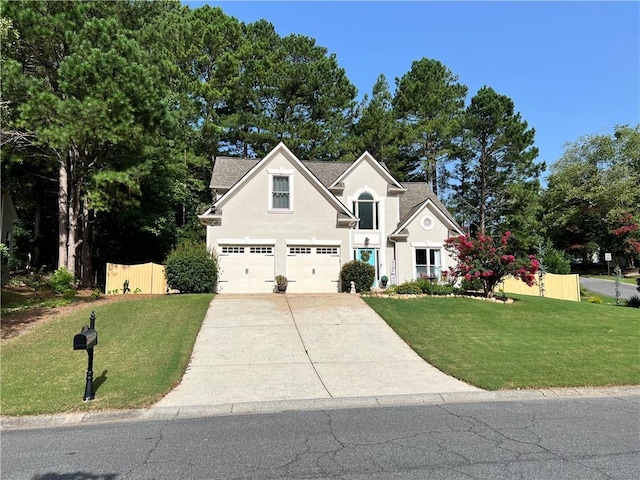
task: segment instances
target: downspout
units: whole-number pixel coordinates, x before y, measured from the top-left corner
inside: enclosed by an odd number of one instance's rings
[[[395,273],[395,278],[391,278],[391,272],[389,272],[390,276],[389,281],[389,285],[394,285],[393,281],[397,282],[394,284],[397,284],[399,276],[397,257],[397,244],[396,240],[389,236],[389,240],[393,243],[394,247],[393,254],[393,261]]]

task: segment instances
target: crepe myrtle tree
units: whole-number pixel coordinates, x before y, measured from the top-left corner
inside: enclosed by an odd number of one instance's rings
[[[457,265],[448,269],[447,276],[455,278],[463,278],[470,282],[478,278],[482,283],[485,297],[489,298],[493,296],[493,292],[497,284],[501,282],[505,277],[510,275],[517,279],[524,281],[527,285],[532,286],[535,282],[535,274],[539,271],[540,263],[533,254],[526,257],[517,257],[512,253],[513,249],[509,244],[511,237],[511,232],[506,232],[497,242],[490,236],[478,235],[476,239],[467,234],[449,238],[445,242],[445,248],[457,261]]]

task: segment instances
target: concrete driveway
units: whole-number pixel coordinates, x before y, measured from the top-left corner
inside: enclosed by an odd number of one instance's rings
[[[205,406],[233,403],[355,397],[480,391],[474,387],[446,375],[420,358],[392,330],[359,296],[344,294],[295,295],[290,294],[247,295],[222,294],[215,297],[210,306],[195,344],[190,363],[181,383],[155,407]]]

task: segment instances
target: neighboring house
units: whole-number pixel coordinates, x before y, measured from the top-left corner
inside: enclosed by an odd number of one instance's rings
[[[369,262],[376,268],[376,285],[382,275],[388,276],[392,284],[425,276],[440,280],[441,272],[454,263],[443,248],[445,238],[463,233],[450,214],[425,183],[399,183],[388,170],[367,152],[352,163],[301,161],[281,143],[262,159],[245,159],[220,157],[215,160],[210,187],[214,195],[213,205],[199,217],[207,227],[207,246],[218,254],[220,271],[218,291],[228,293],[257,293],[274,291],[274,276],[280,274],[287,276],[289,283],[287,291],[293,293],[324,293],[340,291],[339,279],[341,266],[348,261],[360,259],[363,251],[369,251]]]
[[[1,216],[0,220],[1,226],[1,235],[0,242],[6,245],[9,250],[13,247],[13,226],[18,220],[18,216],[15,207],[8,189],[1,185]]]

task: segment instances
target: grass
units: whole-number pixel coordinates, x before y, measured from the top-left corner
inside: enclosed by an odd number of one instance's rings
[[[595,297],[596,298],[600,299],[602,304],[612,306],[625,306],[625,299],[622,295],[618,300],[618,305],[616,302],[616,298],[614,297],[599,294],[591,291],[582,287],[580,289],[581,298],[581,302],[591,303],[591,299]]]
[[[444,372],[484,389],[489,390],[523,388],[601,386],[640,384],[640,315],[637,309],[522,296],[514,296],[517,300],[512,304],[501,304],[461,298],[423,298],[403,300],[397,299],[365,298],[366,302],[423,358]]]
[[[0,303],[1,307],[1,312],[3,316],[14,312],[29,309],[43,307],[49,307],[54,308],[60,306],[67,305],[76,301],[81,301],[81,299],[67,299],[62,297],[62,295],[55,295],[51,293],[31,291],[27,292],[20,292],[3,289],[1,291]]]
[[[616,280],[616,276],[612,275],[601,275],[589,274],[585,274],[584,277],[598,279],[615,281]],[[620,282],[633,285],[637,285],[635,277],[621,277]]]
[[[128,300],[90,307],[51,321],[19,337],[2,342],[2,361],[0,365],[2,388],[0,403],[2,415],[12,416],[107,409],[140,408],[153,404],[179,382],[185,370],[197,335],[212,295],[172,295]],[[87,352],[72,350],[73,336],[80,331],[81,326],[89,323],[91,309],[95,310],[99,342],[94,351],[94,385],[96,400],[86,403],[82,401],[85,383],[87,364]]]

